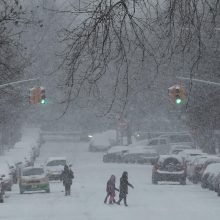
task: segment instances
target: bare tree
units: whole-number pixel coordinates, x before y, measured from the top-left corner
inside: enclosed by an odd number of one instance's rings
[[[208,42],[211,41],[219,24],[219,0],[210,1],[208,0],[139,0],[99,0],[90,2],[86,5],[81,3],[81,9],[75,8],[72,4],[72,10],[62,12],[71,14],[74,18],[73,22],[61,33],[62,41],[66,43],[67,47],[63,54],[65,67],[67,72],[66,83],[69,89],[67,102],[79,96],[82,91],[87,95],[100,94],[100,83],[106,74],[112,83],[112,99],[107,108],[111,109],[119,94],[125,106],[130,86],[134,82],[133,75],[147,74],[148,80],[150,85],[161,72],[160,69],[165,64],[169,64],[172,58],[182,53],[189,61],[191,77],[198,66],[200,60],[204,53]]]

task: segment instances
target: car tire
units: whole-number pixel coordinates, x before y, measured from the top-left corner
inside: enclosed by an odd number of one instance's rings
[[[11,185],[8,189],[7,187],[7,191],[12,191],[12,187]]]
[[[152,180],[152,184],[158,184],[158,181],[157,180],[153,175]]]
[[[24,192],[24,190],[20,189],[20,194],[23,194]]]
[[[4,201],[2,197],[0,200],[0,203],[3,203]]]
[[[50,193],[50,189],[48,189],[47,188],[46,193]]]
[[[180,184],[182,185],[186,185],[186,179],[182,179],[181,181],[180,179]]]

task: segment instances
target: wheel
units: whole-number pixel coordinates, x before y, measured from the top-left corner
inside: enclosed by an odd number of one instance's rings
[[[195,178],[192,178],[192,182],[193,184],[197,184],[198,182],[199,181]]]
[[[180,179],[180,184],[182,185],[186,185],[186,179],[182,179],[181,181]]]
[[[50,193],[50,189],[48,189],[47,188],[46,193]]]
[[[156,178],[154,177],[156,176],[152,176],[152,184],[158,184],[158,182]]]
[[[23,194],[24,192],[24,190],[20,188],[20,194]]]
[[[0,200],[0,203],[3,203],[4,201],[2,197]]]

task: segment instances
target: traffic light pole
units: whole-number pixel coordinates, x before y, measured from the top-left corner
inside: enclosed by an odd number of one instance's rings
[[[216,86],[220,86],[220,83],[219,83],[208,81],[197,79],[188,78],[184,77],[177,77],[178,79],[190,81],[190,80],[196,82],[203,83]]]
[[[35,81],[39,81],[41,79],[37,78],[32,78],[34,79],[23,80],[12,82],[0,85],[0,88],[3,88],[8,86],[15,85],[27,82]]]

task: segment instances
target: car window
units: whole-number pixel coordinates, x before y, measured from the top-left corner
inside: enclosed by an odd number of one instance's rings
[[[49,162],[48,161],[47,166],[57,166],[62,165],[62,166],[66,165],[66,160],[54,160]]]
[[[40,175],[44,174],[44,170],[41,168],[33,168],[35,169],[31,169],[25,170],[23,172],[23,176],[39,175]]]

